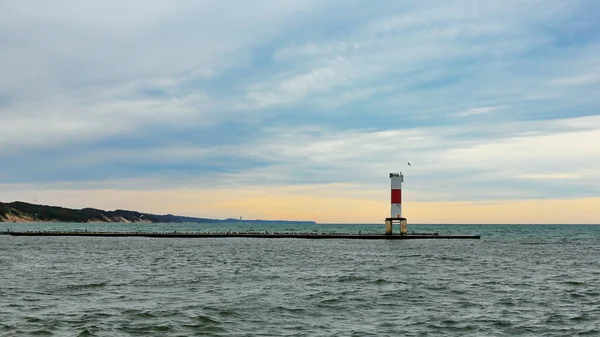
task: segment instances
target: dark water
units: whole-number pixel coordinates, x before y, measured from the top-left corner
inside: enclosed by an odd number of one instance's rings
[[[0,236],[0,336],[389,336],[447,335],[452,336],[600,336],[600,226],[491,226],[412,226],[415,231],[433,230],[446,234],[483,234],[482,240],[428,240],[386,241],[274,239],[176,239]],[[317,227],[324,231],[381,231],[383,226],[348,226]],[[130,229],[126,225],[114,224],[111,228]],[[57,226],[47,224],[28,226]],[[1,231],[10,225],[2,224]]]

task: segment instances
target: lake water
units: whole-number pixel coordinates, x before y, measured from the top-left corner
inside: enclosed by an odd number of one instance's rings
[[[483,235],[481,240],[412,240],[390,241],[222,238],[212,239],[49,237],[15,237],[0,235],[0,336],[324,336],[417,336],[434,335],[457,336],[545,336],[600,335],[600,226],[514,225],[409,225],[409,231]],[[176,231],[293,231],[363,233],[382,233],[384,225],[327,225],[305,226],[275,225],[133,224],[0,224],[0,230],[52,230],[59,229]]]

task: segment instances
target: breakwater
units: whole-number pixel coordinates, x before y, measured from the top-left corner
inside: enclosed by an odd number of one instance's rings
[[[0,232],[0,235],[23,236],[70,236],[93,237],[138,237],[161,238],[232,238],[236,237],[241,238],[287,238],[310,239],[351,239],[374,240],[396,240],[419,239],[480,239],[480,235],[440,235],[437,233],[418,233],[402,235],[340,233],[313,233],[291,232],[183,232],[174,231],[168,232],[112,232],[90,231],[8,231]]]

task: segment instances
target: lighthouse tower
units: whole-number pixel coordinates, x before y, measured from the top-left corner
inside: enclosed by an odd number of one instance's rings
[[[391,206],[390,217],[386,219],[385,223],[386,227],[386,235],[393,235],[393,223],[399,223],[400,227],[400,235],[407,235],[407,223],[406,219],[402,217],[402,185],[404,178],[402,173],[390,173],[389,175],[391,182]]]
[[[390,218],[401,218],[402,212],[402,189],[403,177],[402,173],[390,173],[391,185],[391,209]]]

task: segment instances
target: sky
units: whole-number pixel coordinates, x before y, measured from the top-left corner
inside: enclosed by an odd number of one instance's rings
[[[403,214],[410,223],[600,223],[600,0],[411,1],[395,0],[289,0],[285,1],[115,0],[93,1],[65,0],[30,1],[0,0],[0,202],[23,201],[77,208],[130,209],[153,213],[222,218],[314,220],[323,223],[381,223],[390,212],[389,172],[403,172]]]

